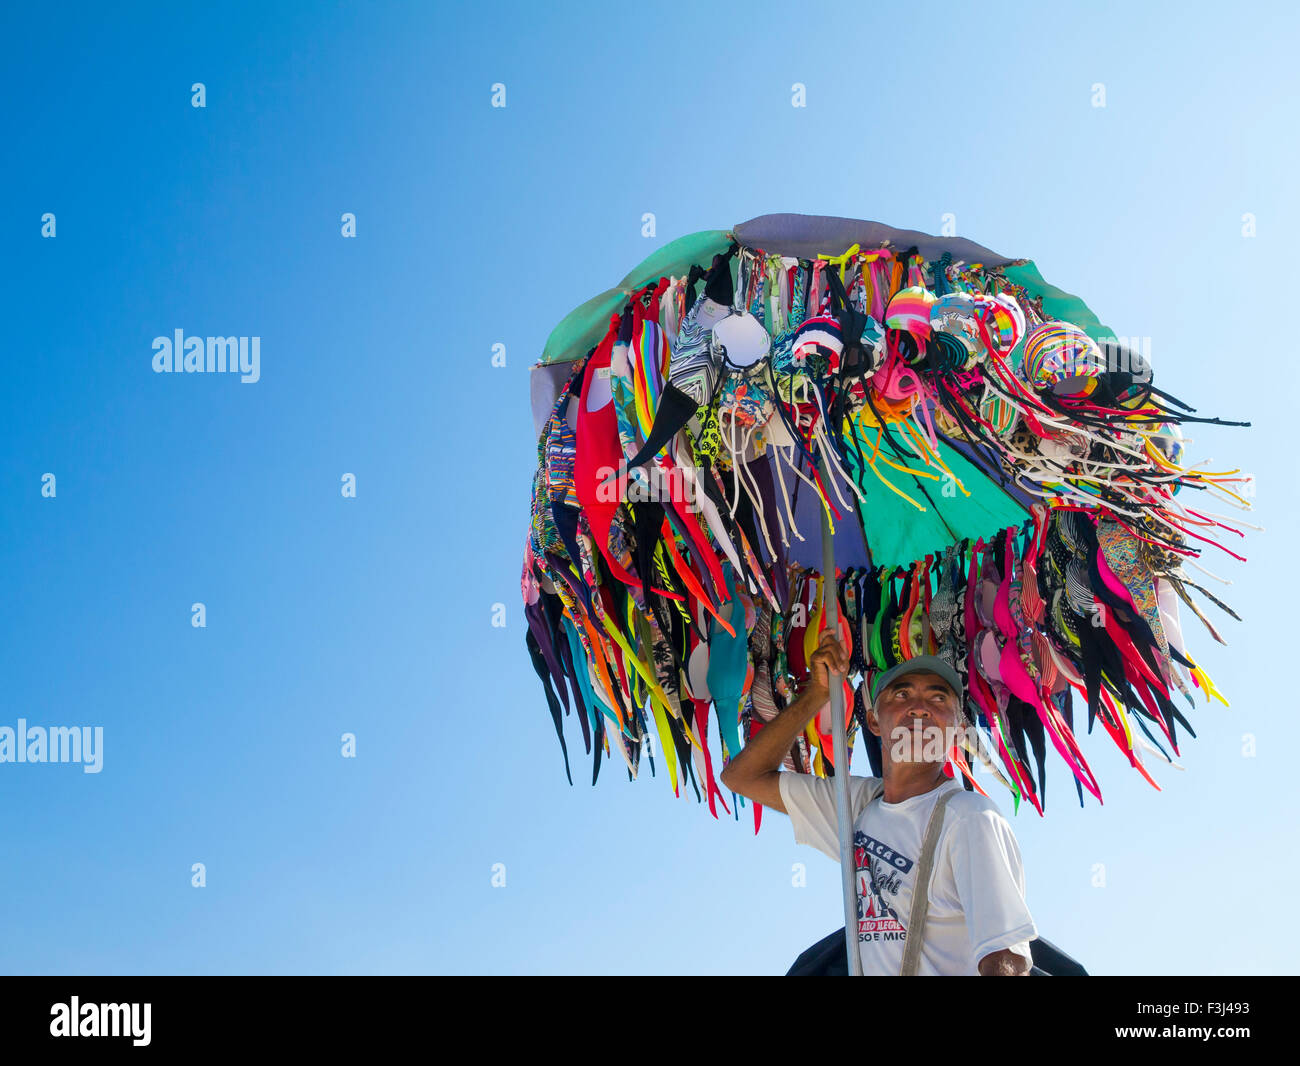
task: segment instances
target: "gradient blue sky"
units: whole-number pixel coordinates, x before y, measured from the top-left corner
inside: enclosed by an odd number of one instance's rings
[[[1252,430],[1196,428],[1191,453],[1253,472],[1259,492],[1246,565],[1209,555],[1241,624],[1206,608],[1231,643],[1221,648],[1187,615],[1190,645],[1233,705],[1197,707],[1182,771],[1157,770],[1164,794],[1146,787],[1100,732],[1083,740],[1107,803],[1080,811],[1060,759],[1050,756],[1047,817],[1014,817],[1038,928],[1097,973],[1294,973],[1297,932],[1281,914],[1299,874],[1287,729],[1294,706],[1295,375],[1285,254],[1295,243],[1296,10],[1289,4],[1130,4],[834,5],[821,14],[775,3],[548,6],[508,2],[452,9],[430,4],[7,5],[0,15],[4,358],[0,413],[0,724],[102,725],[105,768],[0,764],[0,971],[40,973],[783,973],[800,950],[842,923],[837,865],[794,842],[783,815],[719,821],[660,776],[632,783],[609,763],[594,790],[580,755],[571,789],[525,647],[518,579],[535,445],[528,403],[528,372],[555,322],[671,238],[776,211],[847,215],[933,232],[953,212],[959,233],[1005,254],[1028,256],[1121,336],[1148,336],[1158,384],[1212,414],[1253,420]],[[261,336],[261,381],[151,372],[151,340],[174,331]],[[357,239],[340,237],[341,213],[357,214]],[[357,734],[358,758],[340,757],[342,732]],[[207,629],[190,627],[192,602],[207,604]],[[489,107],[493,82],[507,85],[507,108]],[[207,108],[190,107],[191,83],[206,84]],[[342,473],[356,473],[357,498],[340,497]],[[207,888],[190,887],[193,862],[206,863]],[[792,83],[807,85],[807,108],[790,106]],[[41,498],[43,473],[57,474],[57,498]],[[57,215],[57,237],[41,239],[43,213]],[[491,627],[493,603],[507,604],[507,627]],[[507,367],[489,365],[496,342],[507,345]]]

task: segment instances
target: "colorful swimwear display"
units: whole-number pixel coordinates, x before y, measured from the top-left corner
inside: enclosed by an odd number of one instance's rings
[[[1213,421],[1158,388],[1124,348],[1044,310],[1059,290],[1030,291],[1005,268],[883,244],[806,257],[734,243],[711,261],[631,287],[598,343],[547,361],[571,363],[566,382],[542,423],[522,579],[529,648],[568,765],[565,720],[576,717],[595,782],[603,759],[613,758],[635,778],[644,764],[665,766],[675,794],[687,787],[715,814],[730,807],[716,779],[725,763],[799,692],[824,623],[821,574],[806,565],[822,535],[816,513],[860,533],[867,563],[836,572],[842,635],[852,654],[845,692],[850,745],[861,739],[875,775],[881,774],[880,743],[864,722],[873,681],[898,661],[926,653],[945,657],[966,682],[966,736],[947,753],[952,774],[983,794],[972,766],[1042,814],[1050,762],[1064,762],[1080,804],[1104,795],[1079,736],[1100,731],[1088,749],[1112,743],[1152,787],[1151,760],[1174,761],[1197,700],[1226,702],[1191,653],[1178,615],[1181,601],[1221,644],[1192,591],[1235,618],[1235,613],[1188,574],[1209,551],[1229,554],[1249,524],[1220,512],[1250,509],[1248,477],[1190,461],[1180,425]],[[835,769],[822,715],[787,753],[787,768],[825,776]]]

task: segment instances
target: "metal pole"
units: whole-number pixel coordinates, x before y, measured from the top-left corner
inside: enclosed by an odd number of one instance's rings
[[[834,779],[840,851],[848,974],[852,976],[862,976],[860,949],[858,945],[858,924],[855,858],[853,844],[853,824],[849,791],[849,764],[842,679],[832,672],[830,679],[830,709],[832,724]],[[826,629],[838,636],[838,605],[836,571],[829,515],[824,505],[821,512],[823,561],[823,607]],[[829,484],[828,472],[823,462],[822,468],[823,480]]]

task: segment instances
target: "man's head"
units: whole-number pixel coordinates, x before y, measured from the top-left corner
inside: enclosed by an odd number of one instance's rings
[[[949,664],[934,656],[921,656],[906,661],[885,672],[876,682],[872,707],[867,716],[868,729],[880,738],[886,762],[943,762],[957,735],[956,731],[965,725],[962,709],[962,688],[959,676]]]

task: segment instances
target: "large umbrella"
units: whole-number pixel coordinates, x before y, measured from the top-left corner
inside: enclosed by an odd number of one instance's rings
[[[970,767],[981,762],[1013,795],[1043,813],[1048,743],[1070,767],[1079,799],[1102,792],[1075,738],[1072,697],[1077,692],[1131,765],[1157,788],[1142,758],[1177,755],[1178,693],[1193,707],[1192,688],[1222,699],[1183,641],[1179,601],[1221,638],[1189,594],[1193,588],[1233,613],[1185,572],[1208,546],[1239,556],[1216,538],[1245,524],[1210,510],[1208,497],[1247,509],[1237,473],[1184,465],[1181,423],[1209,420],[1153,384],[1149,368],[1076,298],[1046,283],[1030,260],[1003,257],[971,242],[848,219],[769,214],[731,228],[688,235],[655,252],[612,289],[577,308],[554,329],[530,383],[539,450],[523,576],[530,656],[544,688],[569,773],[563,717],[577,716],[596,779],[602,756],[617,748],[632,777],[655,735],[676,791],[696,771],[712,813],[724,799],[715,782],[708,733],[711,705],[726,758],[792,699],[822,629],[841,632],[860,683],[832,687],[828,726],[820,719],[786,756],[786,768],[835,776],[850,966],[857,972],[856,903],[847,776],[853,736],[861,726],[874,773],[880,774],[879,741],[864,729],[871,680],[900,660],[924,653],[944,656],[966,680],[968,736],[948,752],[950,771],[983,792]]]

